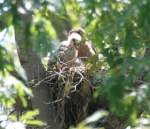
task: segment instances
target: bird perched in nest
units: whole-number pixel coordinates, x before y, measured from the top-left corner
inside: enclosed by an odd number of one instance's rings
[[[74,64],[81,65],[83,62],[84,61],[88,58],[96,54],[95,49],[93,47],[91,42],[90,41],[86,41],[84,34],[84,30],[80,28],[79,29],[75,29],[70,31],[69,34],[68,39],[66,41],[62,41],[59,49],[59,58],[61,63],[65,63],[71,65],[69,64]]]
[[[67,40],[61,42],[61,44],[59,48],[58,55],[60,64],[65,64],[70,68],[73,68],[73,70],[69,76],[69,77],[67,77],[69,84],[69,86],[67,82],[65,84],[65,93],[67,90],[67,96],[69,96],[69,98],[66,98],[65,105],[65,120],[67,124],[70,120],[70,124],[75,124],[84,119],[86,115],[87,107],[89,103],[92,92],[92,88],[87,69],[86,68],[85,62],[91,57],[96,54],[95,50],[90,41],[86,40],[84,33],[84,30],[80,28],[81,29],[74,29],[70,31],[68,36]],[[75,76],[73,76],[72,80],[69,80],[70,77],[73,73],[73,72],[79,76],[80,77],[76,80],[75,80]],[[68,88],[72,83],[74,88],[75,86],[75,90],[73,90],[74,92]],[[62,69],[64,65],[61,66]],[[77,71],[74,70],[77,68]],[[83,69],[80,68],[83,67]],[[80,66],[78,67],[75,66]]]

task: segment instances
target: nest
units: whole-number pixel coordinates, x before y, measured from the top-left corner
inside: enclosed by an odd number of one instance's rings
[[[75,92],[79,92],[82,85],[84,81],[84,80],[88,80],[87,78],[87,74],[85,65],[75,66],[77,65],[72,65],[65,63],[55,62],[57,63],[49,63],[49,67],[47,71],[47,78],[46,82],[47,82],[50,88],[55,88],[55,94],[56,92],[56,88],[58,91],[57,93],[63,93],[60,95],[55,95],[58,97],[56,97],[57,99],[63,96],[64,97],[69,97],[70,94]]]
[[[75,64],[71,65],[66,63],[62,63],[58,61],[56,62],[51,62],[49,63],[49,67],[47,71],[47,74],[46,79],[47,77],[46,83],[47,83],[51,93],[51,102],[48,104],[52,104],[56,106],[55,107],[56,112],[64,112],[65,119],[61,116],[63,115],[58,113],[58,115],[57,119],[63,119],[63,120],[68,126],[71,124],[75,124],[84,119],[87,105],[88,101],[87,99],[88,97],[87,93],[88,92],[92,92],[90,91],[89,91],[89,87],[87,85],[89,81],[88,79],[86,67],[84,64],[76,66]],[[87,89],[87,92],[83,91],[86,89],[82,88],[86,85]],[[61,110],[60,108],[61,106]]]

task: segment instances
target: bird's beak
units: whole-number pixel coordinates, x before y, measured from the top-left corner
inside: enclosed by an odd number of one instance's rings
[[[80,34],[76,33],[72,33],[69,37],[68,40],[74,43],[75,46],[79,46],[81,44],[82,38]]]

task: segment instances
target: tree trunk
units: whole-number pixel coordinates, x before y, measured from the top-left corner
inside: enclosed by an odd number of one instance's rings
[[[23,16],[21,17],[20,26],[15,27],[15,36],[17,45],[18,53],[21,64],[25,70],[28,78],[28,81],[36,84],[37,83],[45,77],[45,72],[40,59],[34,50],[31,48],[26,51],[24,47],[27,40],[25,36],[25,30],[27,26],[28,23],[32,20],[31,17]],[[34,88],[32,88],[33,93],[34,97],[32,99],[31,97],[32,106],[35,108],[39,109],[40,114],[38,115],[37,119],[39,119],[47,123],[47,125],[53,125],[52,114],[51,114],[52,112],[49,105],[45,104],[45,103],[49,101],[49,94],[47,85],[44,83],[42,82],[35,86],[33,85]],[[49,127],[48,129],[54,129]],[[30,87],[30,83],[29,83],[29,87]]]
[[[46,104],[51,101],[51,92],[50,92],[47,84],[42,81],[46,75],[45,69],[44,69],[40,59],[37,54],[32,47],[32,45],[27,48],[29,49],[26,49],[27,44],[34,42],[34,41],[29,40],[30,34],[26,35],[28,27],[32,21],[32,17],[29,13],[25,14],[18,14],[19,16],[19,21],[18,21],[16,26],[15,27],[15,36],[17,45],[17,49],[20,61],[21,64],[26,72],[29,84],[28,83],[29,87],[31,86],[30,84],[33,84],[33,89],[32,87],[33,94],[33,98],[31,98],[31,102],[34,109],[35,108],[39,109],[39,114],[37,117],[37,119],[44,121],[47,125],[46,124],[46,129],[62,129],[63,127],[63,123],[55,119],[56,117],[56,113],[57,113],[53,105]],[[69,26],[59,25],[59,29],[57,25],[63,22],[58,20],[53,13],[53,16],[51,17],[54,27],[58,33],[58,38],[59,36],[60,40],[64,39],[65,35],[66,34],[62,33],[62,32],[66,27],[68,31],[70,28],[70,24]],[[64,118],[64,114],[62,112],[62,118],[63,116]],[[63,121],[63,118],[62,119],[61,121]]]

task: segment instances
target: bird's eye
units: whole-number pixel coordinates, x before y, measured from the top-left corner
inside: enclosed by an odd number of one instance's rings
[[[82,32],[80,31],[77,32],[77,33],[82,36]]]
[[[72,39],[73,42],[76,46],[80,41],[76,39]]]
[[[75,46],[79,46],[80,43],[81,42],[76,39],[72,39],[73,43]]]
[[[75,44],[76,40],[76,39],[72,39],[72,40]]]

